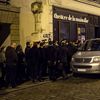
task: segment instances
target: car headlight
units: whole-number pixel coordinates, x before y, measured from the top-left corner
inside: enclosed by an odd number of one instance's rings
[[[94,57],[93,60],[93,62],[100,62],[100,57]]]

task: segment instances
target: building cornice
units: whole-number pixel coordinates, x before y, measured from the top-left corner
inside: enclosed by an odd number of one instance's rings
[[[19,13],[20,12],[20,8],[9,5],[5,4],[0,4],[0,10],[5,11],[14,12]]]
[[[89,5],[100,8],[100,4],[96,3],[97,2],[93,2],[86,0],[73,0],[75,1]]]

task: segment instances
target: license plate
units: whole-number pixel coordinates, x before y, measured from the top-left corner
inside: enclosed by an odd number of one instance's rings
[[[78,71],[85,72],[87,70],[85,69],[78,69]]]

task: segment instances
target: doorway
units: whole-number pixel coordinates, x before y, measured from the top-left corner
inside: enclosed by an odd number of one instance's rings
[[[100,27],[95,27],[95,38],[100,38]]]
[[[10,25],[12,24],[4,23],[0,23],[0,46],[1,46],[9,35],[10,33]]]

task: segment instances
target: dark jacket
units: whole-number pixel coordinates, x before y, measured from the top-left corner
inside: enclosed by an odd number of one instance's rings
[[[17,63],[18,59],[17,54],[14,48],[10,46],[8,46],[5,53],[6,61],[6,63],[10,64]]]
[[[17,50],[18,62],[18,63],[22,64],[20,63],[25,63],[25,54],[21,51],[18,52]]]
[[[49,45],[47,49],[47,57],[48,61],[52,61],[52,62],[56,61],[56,50],[54,46],[53,45]]]
[[[59,59],[62,63],[63,62],[67,63],[68,57],[68,50],[66,46],[67,45],[62,45],[64,46],[60,46],[59,51]]]
[[[30,54],[30,60],[32,64],[35,64],[39,62],[39,48],[38,48],[34,46],[30,49],[30,51],[29,56]]]
[[[30,53],[29,55],[30,51],[30,48],[31,50],[30,46],[27,46],[25,49],[25,55],[26,61],[29,61],[30,59]]]

